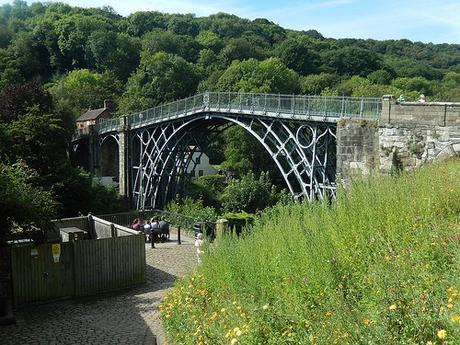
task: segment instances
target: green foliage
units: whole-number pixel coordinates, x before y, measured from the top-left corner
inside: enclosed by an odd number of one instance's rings
[[[311,45],[309,41],[304,39],[302,40],[292,38],[288,38],[278,45],[275,50],[275,53],[287,67],[292,69],[302,75],[312,74],[316,72],[319,66],[320,58],[319,54],[311,48]]]
[[[245,212],[241,212],[237,213],[227,213],[223,214],[221,218],[228,220],[228,226],[231,231],[235,231],[238,236],[242,233],[243,229],[248,227],[253,224],[256,218],[253,214],[249,214]]]
[[[93,182],[90,176],[77,169],[70,167],[67,157],[67,148],[74,130],[74,117],[60,105],[54,106],[51,95],[47,92],[37,83],[29,83],[24,85],[13,85],[5,88],[0,96],[0,157],[3,161],[13,163],[21,161],[37,173],[32,175],[38,194],[41,188],[52,193],[53,207],[59,216],[75,216],[79,211],[85,213],[90,212],[105,213],[120,210],[121,206],[116,192]]]
[[[314,74],[308,75],[301,80],[301,87],[302,93],[309,95],[320,95],[324,90],[328,88],[330,89],[334,87],[338,81],[337,75],[328,73],[322,73],[316,75]]]
[[[223,42],[217,34],[211,31],[201,31],[195,38],[198,43],[202,46],[206,48],[210,49],[216,53],[220,51],[223,46]]]
[[[192,62],[196,62],[200,48],[200,45],[193,39],[189,36],[179,35],[168,31],[164,32],[159,30],[155,30],[148,33],[143,36],[142,41],[143,50],[144,54],[153,55],[159,52],[165,52],[174,55],[180,56],[186,60]]]
[[[203,201],[199,199],[195,200],[191,198],[187,197],[182,200],[177,200],[168,204],[166,208],[167,211],[173,214],[177,214],[182,215],[193,218],[196,221],[214,221],[217,219],[217,215],[215,209],[211,207],[204,206]]]
[[[65,164],[56,170],[58,177],[54,182],[52,188],[56,196],[55,199],[58,204],[58,211],[61,216],[66,217],[70,217],[75,216],[80,213],[85,214],[91,212],[94,214],[100,214],[113,213],[125,211],[125,207],[120,199],[116,190],[102,185],[81,169],[72,167],[68,164]]]
[[[87,69],[79,69],[71,72],[56,83],[50,90],[55,100],[63,106],[67,106],[74,111],[74,116],[78,117],[90,108],[95,109],[102,108],[104,104],[104,100],[114,100],[122,87],[120,82],[111,73],[100,73],[92,72]]]
[[[234,61],[220,77],[217,84],[217,89],[223,91],[252,92],[290,93],[298,93],[300,89],[299,77],[297,73],[289,69],[277,58],[270,58],[260,62],[254,59],[242,61]]]
[[[0,154],[9,162],[13,163],[19,160],[25,160],[27,164],[45,178],[53,174],[66,158],[66,148],[73,132],[73,124],[68,113],[55,109],[51,101],[51,96],[37,84],[31,83],[23,85],[15,85],[5,88],[0,96],[0,105],[4,105],[0,111],[0,126],[2,130],[4,146],[0,147]]]
[[[337,85],[332,89],[325,89],[322,94],[331,94],[343,96],[368,97],[381,97],[386,94],[401,95],[403,91],[394,86],[385,85],[373,84],[367,79],[359,76],[354,76],[349,79],[344,80]],[[409,97],[414,95],[408,93],[404,93],[405,96]]]
[[[19,227],[26,231],[30,231],[32,224],[44,230],[50,229],[50,221],[55,214],[56,208],[55,202],[53,201],[51,193],[33,185],[38,176],[36,172],[23,163],[10,165],[0,164],[0,245],[5,241],[7,234],[11,233],[14,227]]]
[[[191,198],[195,200],[202,200],[204,205],[210,206],[217,210],[221,208],[221,195],[226,185],[225,182],[225,176],[215,174],[217,175],[211,175],[203,176],[192,179],[190,183],[186,186],[186,195]]]
[[[252,21],[223,13],[198,18],[190,14],[169,14],[153,11],[137,12],[125,17],[118,15],[110,8],[79,8],[60,3],[34,3],[30,5],[17,0],[13,5],[6,4],[0,7],[0,88],[15,83],[22,83],[35,79],[48,83],[60,84],[59,76],[66,75],[76,69],[88,69],[92,72],[107,73],[114,76],[113,83],[126,82],[131,74],[136,74],[125,87],[129,94],[123,97],[124,110],[128,111],[170,99],[162,97],[142,97],[143,87],[144,81],[154,78],[141,55],[153,55],[159,52],[168,52],[173,65],[177,55],[192,64],[195,76],[191,84],[188,72],[183,82],[177,81],[173,87],[180,90],[189,89],[189,94],[195,92],[197,83],[201,81],[199,90],[231,90],[292,93],[303,92],[310,94],[335,94],[335,85],[342,79],[356,75],[366,77],[377,90],[371,94],[380,94],[381,85],[391,85],[392,80],[399,77],[408,78],[422,77],[429,81],[439,82],[425,88],[411,84],[396,85],[404,94],[426,90],[431,99],[459,100],[459,82],[445,77],[448,73],[459,72],[458,63],[460,56],[457,46],[445,44],[436,45],[404,40],[390,40],[384,41],[353,39],[327,39],[315,30],[303,31],[287,30],[261,17]],[[256,59],[258,64],[249,63],[236,72],[232,62]],[[307,77],[302,88],[292,71]],[[265,72],[262,61],[277,57],[283,65],[273,62],[267,63]],[[312,73],[330,73],[335,77],[310,77]],[[154,83],[159,95],[166,83]],[[116,84],[114,99],[121,96],[121,89]],[[69,109],[77,115],[84,106]],[[223,79],[218,79],[226,69],[231,69]],[[159,78],[171,81],[169,77]],[[131,103],[126,98],[134,99]]]
[[[130,77],[127,83],[126,90],[119,102],[120,112],[125,113],[132,111],[137,111],[152,107],[164,102],[179,99],[194,94],[199,81],[199,77],[196,72],[194,66],[186,61],[181,57],[163,52],[159,52],[153,55],[143,54],[140,65],[136,72]]]
[[[229,184],[225,189],[222,196],[222,203],[223,209],[227,212],[239,212],[244,211],[250,213],[255,213],[275,204],[277,201],[277,194],[275,186],[271,182],[268,173],[262,172],[258,178],[255,177],[254,173],[250,172],[240,179],[232,181]]]
[[[165,299],[161,307],[164,324],[172,343],[195,344],[197,340],[216,344],[234,342],[245,344],[378,344],[385,342],[401,344],[419,344],[438,343],[446,332],[445,344],[456,344],[460,342],[459,316],[460,312],[460,253],[458,239],[460,224],[460,161],[454,160],[447,163],[430,166],[417,172],[394,177],[376,177],[354,182],[349,192],[340,191],[337,202],[327,208],[321,204],[292,204],[271,209],[256,220],[252,230],[239,238],[230,236],[222,239],[206,253],[202,264],[197,271],[178,282],[175,288]]]
[[[365,76],[381,68],[381,62],[377,54],[369,50],[356,47],[346,47],[325,53],[324,57],[326,64],[330,70],[338,74],[351,75],[356,75]]]
[[[391,84],[395,87],[405,91],[414,92],[418,94],[418,95],[423,94],[426,96],[432,95],[433,93],[434,83],[429,81],[422,77],[412,77],[414,78],[400,77],[402,78],[397,78],[393,80]]]
[[[124,33],[108,32],[100,30],[93,32],[89,38],[88,45],[88,53],[91,66],[94,66],[98,71],[112,73],[121,80],[126,81],[131,73],[136,69],[139,64],[140,58],[140,52],[141,44],[139,39],[130,36]],[[114,85],[107,81],[106,87],[118,90],[117,82],[112,82]]]

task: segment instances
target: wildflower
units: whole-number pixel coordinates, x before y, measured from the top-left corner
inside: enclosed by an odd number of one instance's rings
[[[222,313],[226,311],[225,310],[227,309],[223,308],[219,311]]]
[[[460,323],[460,316],[459,316],[455,314],[453,314],[450,319],[452,322],[456,323]]]
[[[366,317],[364,320],[363,318],[363,323],[367,325],[368,325],[372,322],[368,319]]]
[[[428,345],[433,345],[436,343],[431,342],[433,341],[429,341],[425,344]]]
[[[397,308],[396,304],[393,304],[389,306],[389,310],[395,310]]]
[[[218,315],[218,314],[217,312],[213,312],[212,314],[208,319],[209,321],[213,321]]]
[[[262,308],[263,310],[267,310],[269,307],[268,303],[267,305],[266,303]]]
[[[446,338],[447,334],[447,332],[443,329],[442,329],[438,331],[437,334],[438,338],[442,340],[444,340]]]
[[[230,343],[232,345],[236,344],[238,340],[235,338],[233,338]]]
[[[241,337],[242,332],[239,328],[238,331],[235,332],[235,335],[239,337],[240,335]]]
[[[324,314],[329,317],[330,315],[331,317],[333,313],[332,312],[332,311],[329,310]]]
[[[448,309],[450,309],[454,306],[453,305],[452,303],[448,303],[447,306]]]

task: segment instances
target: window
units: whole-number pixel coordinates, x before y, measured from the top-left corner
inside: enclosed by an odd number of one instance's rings
[[[195,162],[196,164],[200,164],[201,158],[200,156],[199,156],[195,158]]]
[[[203,170],[199,170],[198,172],[198,176],[201,176],[199,177],[203,176],[204,173]]]

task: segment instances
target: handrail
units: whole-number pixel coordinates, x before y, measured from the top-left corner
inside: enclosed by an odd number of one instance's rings
[[[341,117],[362,118],[379,118],[382,102],[380,98],[370,97],[318,96],[275,94],[224,92],[204,92],[182,99],[160,105],[155,107],[125,115],[127,119],[126,123],[132,128],[138,128],[149,124],[171,120],[203,112],[239,113],[249,115],[275,117],[282,117],[301,120],[305,119],[320,118],[324,121],[335,121]],[[124,123],[122,118],[101,119],[96,126],[96,132],[103,133],[116,130]]]

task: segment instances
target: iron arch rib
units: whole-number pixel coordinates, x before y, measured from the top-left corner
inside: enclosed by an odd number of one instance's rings
[[[250,116],[207,112],[194,115],[192,118],[177,119],[136,130],[132,137],[139,147],[134,155],[132,167],[132,193],[137,208],[162,207],[175,193],[180,180],[186,178],[187,167],[194,163],[190,161],[193,152],[189,148],[191,142],[199,146],[196,130],[200,129],[200,136],[203,136],[202,128],[216,128],[226,123],[241,126],[259,141],[272,158],[280,171],[290,191],[295,198],[320,199],[325,200],[335,196],[335,124]]]

